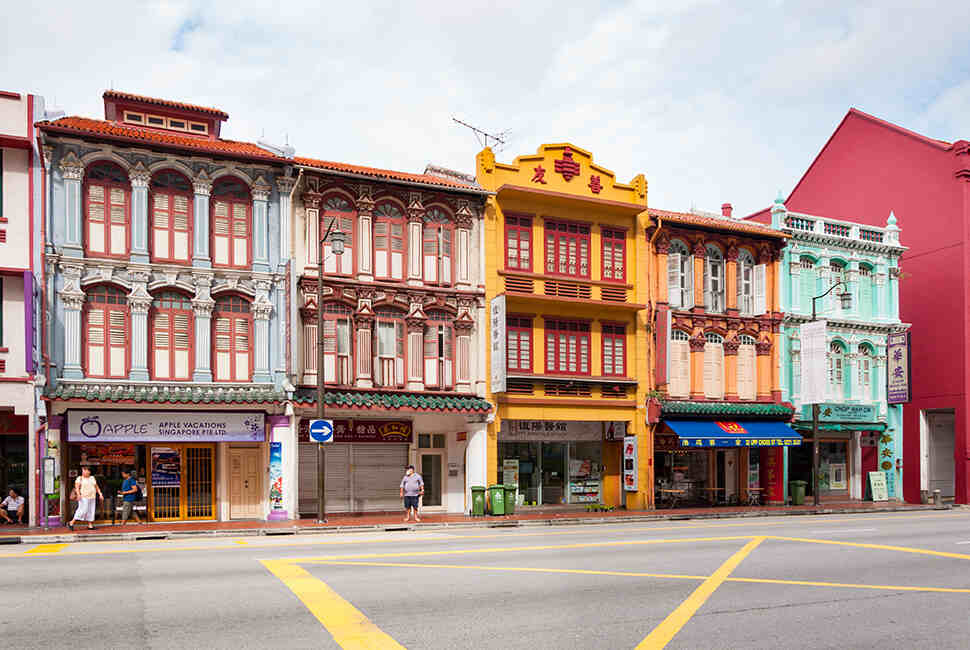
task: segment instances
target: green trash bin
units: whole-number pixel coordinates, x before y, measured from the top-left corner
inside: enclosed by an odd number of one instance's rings
[[[504,484],[504,495],[505,515],[513,515],[515,511],[517,486],[513,484]]]
[[[790,481],[789,485],[789,489],[792,505],[804,505],[806,492],[807,482],[800,480],[796,480],[794,481]]]
[[[474,516],[485,516],[486,488],[483,486],[471,486],[472,498],[472,509],[471,514]]]
[[[488,493],[490,508],[490,514],[495,515],[505,515],[504,485],[489,485]]]

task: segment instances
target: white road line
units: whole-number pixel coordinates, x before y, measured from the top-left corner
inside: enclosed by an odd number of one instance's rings
[[[957,545],[966,545],[970,544],[970,541],[963,541],[959,542],[956,542]]]
[[[813,534],[832,534],[847,533],[870,532],[875,532],[877,528],[858,528],[856,529],[820,529],[809,531]]]

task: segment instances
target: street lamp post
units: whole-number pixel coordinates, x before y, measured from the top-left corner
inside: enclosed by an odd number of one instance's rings
[[[317,320],[317,385],[318,419],[324,419],[325,415],[324,331],[323,300],[324,256],[325,244],[329,238],[332,252],[339,260],[344,251],[346,236],[342,231],[333,229],[337,220],[332,220],[320,243],[318,254]],[[326,510],[325,487],[326,474],[325,457],[325,443],[318,443],[318,522],[326,523]]]
[[[818,507],[820,503],[819,494],[819,426],[820,404],[816,402],[812,404],[813,456],[813,500],[814,506]],[[817,318],[816,313],[816,301],[828,295],[837,287],[842,286],[844,291],[837,294],[843,310],[851,309],[852,297],[848,291],[848,287],[840,280],[834,284],[824,293],[812,298],[812,313],[811,322],[815,322]]]

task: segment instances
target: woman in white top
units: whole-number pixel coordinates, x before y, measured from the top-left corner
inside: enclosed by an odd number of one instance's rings
[[[95,516],[96,499],[104,499],[95,477],[91,476],[90,467],[84,465],[81,469],[81,475],[76,479],[74,490],[76,492],[78,504],[72,519],[68,524],[69,529],[74,530],[74,525],[77,520],[88,522],[88,528],[93,530],[93,523]]]

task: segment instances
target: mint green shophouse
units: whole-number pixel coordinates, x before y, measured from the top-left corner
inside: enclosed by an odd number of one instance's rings
[[[800,401],[800,325],[811,320],[813,299],[841,281],[852,297],[851,306],[845,310],[837,294],[844,290],[840,287],[816,302],[816,317],[827,321],[827,344],[828,386],[826,402],[820,407],[819,444],[820,449],[819,498],[834,501],[866,499],[868,472],[885,471],[889,499],[902,500],[902,405],[887,404],[887,335],[909,329],[899,318],[899,258],[906,248],[900,245],[900,229],[893,214],[888,215],[886,227],[878,228],[820,216],[789,212],[779,195],[771,209],[771,226],[792,235],[784,252],[780,277],[780,305],[785,313],[780,358],[780,381],[782,400],[794,404],[796,411],[794,426],[804,438],[802,446],[784,449],[785,495],[788,501],[790,480],[807,481],[806,502],[812,498],[812,407]]]

